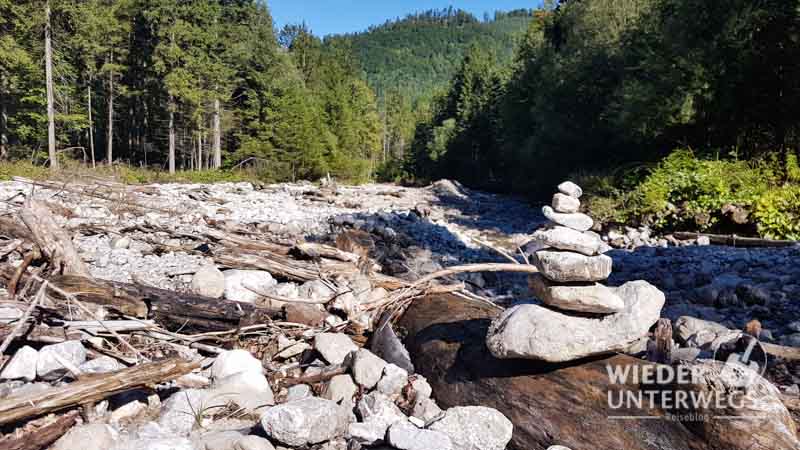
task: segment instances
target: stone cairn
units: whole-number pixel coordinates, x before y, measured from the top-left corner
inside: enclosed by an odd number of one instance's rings
[[[531,276],[529,282],[532,292],[544,305],[526,304],[509,308],[492,324],[487,339],[488,348],[497,358],[523,358],[557,362],[563,362],[605,353],[630,351],[645,343],[650,327],[658,321],[665,299],[663,293],[645,281],[631,282],[619,287],[608,287],[600,283],[608,278],[612,270],[612,259],[605,254],[610,248],[598,235],[590,230],[594,224],[592,218],[580,212],[582,189],[574,183],[568,181],[559,185],[551,206],[544,206],[542,211],[551,224],[534,232],[531,242],[526,246],[539,273]]]

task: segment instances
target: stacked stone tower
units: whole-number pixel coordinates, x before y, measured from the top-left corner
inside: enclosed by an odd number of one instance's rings
[[[629,350],[647,336],[649,328],[659,319],[665,295],[647,282],[635,281],[616,288],[600,284],[612,273],[612,259],[604,253],[610,249],[597,234],[589,231],[593,224],[591,217],[579,212],[582,189],[571,181],[560,184],[551,206],[545,206],[542,211],[551,224],[534,232],[528,248],[532,253],[532,262],[540,272],[529,279],[532,292],[543,305],[525,304],[510,308],[493,323],[487,338],[487,345],[494,355],[500,358],[525,358],[561,362],[604,353]]]

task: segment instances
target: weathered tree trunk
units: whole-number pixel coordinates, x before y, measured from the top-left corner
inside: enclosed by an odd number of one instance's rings
[[[94,169],[96,166],[96,162],[94,141],[92,107],[92,94],[91,79],[87,88],[88,96],[88,115],[89,125],[88,129],[89,139],[90,152],[91,156],[92,166]]]
[[[113,165],[113,139],[114,127],[113,123],[114,115],[114,83],[113,70],[109,70],[108,89],[108,124],[107,147],[107,159],[108,165]],[[110,63],[113,64],[113,49],[110,56]]]
[[[213,128],[213,168],[218,170],[222,166],[221,143],[221,106],[219,100],[215,99],[214,105]]]
[[[169,105],[169,153],[168,157],[169,173],[174,175],[175,169],[176,147],[175,149],[176,141],[175,126],[174,122],[175,106],[174,100],[172,96],[170,96]]]
[[[48,152],[51,170],[55,171],[59,169],[59,163],[56,151],[55,127],[54,92],[52,66],[51,24],[51,14],[50,1],[48,0],[45,5],[45,14],[46,18],[45,31],[45,57],[46,81],[47,103],[48,129]]]
[[[0,401],[0,426],[32,417],[36,417],[70,407],[99,401],[113,395],[154,384],[172,380],[190,372],[201,366],[199,361],[191,362],[180,359],[170,359],[162,361],[144,364],[114,372],[90,376],[83,380],[37,392],[10,397]]]
[[[40,450],[46,448],[55,442],[76,424],[79,414],[77,410],[72,410],[60,416],[50,415],[25,424],[25,426],[12,432],[0,438],[0,450]]]
[[[70,238],[61,227],[56,224],[48,207],[44,204],[29,197],[20,211],[20,217],[30,231],[28,238],[33,240],[41,250],[49,259],[59,273],[91,277],[88,268],[78,254]]]
[[[8,129],[7,102],[6,98],[7,92],[7,87],[5,77],[0,73],[0,160],[5,160],[8,156],[8,142],[7,127]]]
[[[490,321],[501,311],[484,304],[449,295],[435,295],[416,300],[400,320],[399,326],[408,331],[407,345],[415,367],[432,385],[435,397],[441,407],[480,405],[498,409],[514,423],[514,434],[508,448],[515,450],[543,450],[552,445],[562,445],[574,449],[613,450],[699,450],[710,448],[679,423],[665,419],[662,411],[646,407],[646,399],[642,408],[612,407],[609,398],[616,399],[624,393],[637,394],[640,390],[633,377],[620,383],[613,382],[608,372],[608,367],[642,367],[650,363],[626,356],[588,359],[565,364],[552,364],[527,360],[500,360],[493,357],[486,347],[485,340]],[[616,420],[615,417],[632,415],[660,417],[653,420]]]

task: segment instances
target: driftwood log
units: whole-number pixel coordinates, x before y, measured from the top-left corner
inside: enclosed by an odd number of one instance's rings
[[[88,376],[84,379],[59,387],[55,387],[42,391],[7,398],[0,400],[0,425],[6,425],[14,422],[47,414],[83,404],[88,404],[100,401],[112,395],[175,379],[201,366],[199,361],[192,362],[174,358],[156,362],[143,364],[115,372]]]
[[[0,450],[40,450],[49,446],[56,441],[74,426],[79,415],[77,410],[73,410],[59,416],[52,415],[27,423],[24,427],[20,428],[9,434],[0,438]]]
[[[73,295],[81,302],[104,307],[122,314],[139,318],[154,320],[163,326],[172,329],[183,327],[204,331],[226,331],[237,327],[266,322],[281,315],[282,311],[272,308],[259,307],[255,305],[182,293],[141,285],[111,281],[94,280],[78,276],[57,276],[47,280],[50,285]],[[48,296],[55,300],[58,308],[68,320],[69,305],[60,294],[52,290],[48,290]],[[14,271],[9,267],[1,267],[0,272],[0,283],[8,282]],[[36,282],[33,287],[39,287]]]
[[[798,244],[798,241],[784,240],[777,240],[749,237],[742,237],[735,235],[723,235],[688,232],[676,232],[672,234],[676,239],[683,240],[692,240],[701,237],[708,237],[712,244],[739,247],[790,247]]]
[[[90,276],[88,268],[78,254],[70,238],[62,228],[57,225],[49,208],[42,202],[28,198],[20,212],[21,219],[30,231],[29,237],[35,242],[59,273],[67,275],[78,275],[86,277]]]
[[[637,391],[639,386],[611,383],[606,366],[643,365],[648,363],[626,356],[588,360],[558,365],[525,360],[497,360],[489,353],[484,342],[491,319],[499,313],[496,308],[450,295],[438,295],[416,300],[397,324],[408,332],[407,344],[415,367],[431,384],[437,400],[442,407],[480,405],[497,408],[514,423],[514,434],[509,448],[516,450],[543,450],[552,445],[562,445],[575,449],[610,450],[703,450],[711,448],[680,424],[670,420],[624,420],[617,417],[632,415],[664,416],[663,411],[648,409],[638,410],[610,408],[608,396],[624,391]]]

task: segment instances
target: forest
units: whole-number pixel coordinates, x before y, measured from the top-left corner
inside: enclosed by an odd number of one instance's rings
[[[57,168],[61,160],[78,160],[92,166],[101,162],[148,167],[166,171],[216,169],[235,166],[245,161],[262,168],[261,175],[268,179],[305,179],[330,173],[352,181],[366,180],[380,146],[380,128],[376,100],[348,49],[326,44],[299,25],[275,31],[267,4],[254,0],[239,0],[212,2],[196,0],[0,0],[0,101],[2,111],[0,155],[5,159],[24,160]]]

